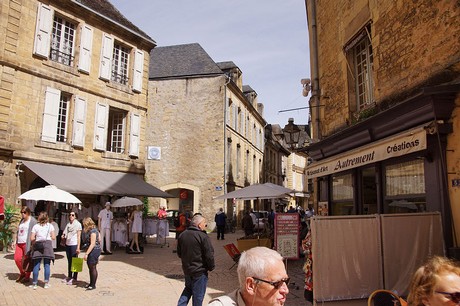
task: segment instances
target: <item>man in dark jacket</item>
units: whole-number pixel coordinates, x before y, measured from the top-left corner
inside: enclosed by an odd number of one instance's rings
[[[224,240],[224,234],[225,230],[226,222],[227,217],[223,210],[223,208],[220,208],[218,212],[217,212],[215,216],[215,220],[217,228],[217,240],[221,239]]]
[[[212,271],[215,267],[214,256],[214,250],[209,237],[204,230],[207,226],[205,218],[200,215],[196,215],[192,218],[190,227],[179,236],[177,248],[177,255],[181,258],[183,270],[185,278],[185,287],[178,301],[178,306],[187,305],[191,297],[193,297],[193,306],[202,305],[206,290],[208,279],[208,271]]]

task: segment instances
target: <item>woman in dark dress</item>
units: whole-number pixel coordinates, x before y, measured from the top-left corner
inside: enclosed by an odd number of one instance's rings
[[[84,231],[89,237],[90,243],[83,260],[87,261],[88,271],[89,269],[90,283],[86,287],[87,290],[92,290],[96,289],[96,283],[98,275],[97,266],[99,258],[101,254],[100,235],[94,222],[91,218],[88,217],[83,220]]]

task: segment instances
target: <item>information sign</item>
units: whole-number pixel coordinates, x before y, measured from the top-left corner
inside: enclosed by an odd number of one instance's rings
[[[275,249],[286,259],[299,259],[299,238],[300,230],[299,213],[275,213]]]

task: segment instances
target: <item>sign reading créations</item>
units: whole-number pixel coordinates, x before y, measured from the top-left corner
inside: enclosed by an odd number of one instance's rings
[[[340,155],[340,156],[327,159],[323,161],[313,162],[306,170],[308,178],[311,178],[328,175],[334,173],[343,171],[372,163],[426,149],[426,132],[423,128],[419,128],[416,130],[408,131],[400,135],[385,139]]]

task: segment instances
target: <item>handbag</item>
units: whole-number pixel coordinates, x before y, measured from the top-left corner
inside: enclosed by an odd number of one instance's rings
[[[33,270],[33,261],[30,255],[30,250],[22,259],[22,267],[25,272],[32,272]]]
[[[44,251],[46,241],[46,237],[47,237],[50,231],[50,224],[48,224],[48,231],[45,237],[45,240],[35,241],[33,245],[33,250],[36,251],[40,251],[40,252]]]
[[[83,264],[83,258],[76,257],[72,257],[71,268],[71,272],[82,272]]]
[[[66,238],[62,238],[61,236],[60,242],[60,246],[65,247],[66,247]]]

